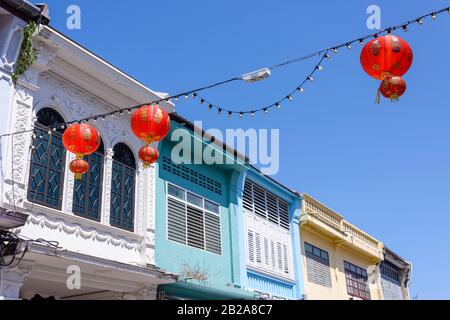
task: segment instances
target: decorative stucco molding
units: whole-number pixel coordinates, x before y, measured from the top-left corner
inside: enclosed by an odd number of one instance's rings
[[[94,240],[100,242],[104,242],[119,247],[137,251],[141,250],[141,245],[142,241],[138,241],[112,234],[113,233],[100,231],[99,229],[87,227],[80,224],[72,223],[66,220],[59,218],[50,217],[44,214],[31,212],[29,216],[27,224],[31,224],[66,233],[68,235],[81,237],[86,240]]]
[[[102,216],[101,220],[104,225],[110,225],[110,214],[111,196],[112,170],[113,162],[113,158],[114,152],[112,148],[110,149],[106,149],[106,152],[104,170],[103,191],[102,212]]]

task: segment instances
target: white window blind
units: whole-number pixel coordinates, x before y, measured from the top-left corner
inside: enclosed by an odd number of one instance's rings
[[[248,248],[249,260],[252,262],[254,262],[254,246],[253,231],[249,230],[248,233]]]
[[[281,271],[283,268],[282,251],[282,247],[280,242],[277,242],[277,255],[278,267]]]
[[[244,209],[251,212],[260,217],[262,217],[273,223],[278,225],[285,229],[290,230],[289,219],[289,206],[287,202],[269,192],[252,182],[246,180],[244,185],[243,202]]]
[[[288,249],[286,245],[283,245],[283,259],[284,271],[285,273],[289,273],[289,262],[288,253]]]
[[[261,238],[260,234],[256,233],[255,235],[256,243],[256,259],[257,263],[261,263],[262,262],[261,257]]]
[[[221,229],[219,209],[219,205],[171,184],[168,184],[167,205],[167,225],[168,239],[186,245],[217,254],[221,254]]]
[[[268,239],[266,238],[264,238],[264,256],[265,264],[268,265],[270,264],[269,252],[269,248]]]

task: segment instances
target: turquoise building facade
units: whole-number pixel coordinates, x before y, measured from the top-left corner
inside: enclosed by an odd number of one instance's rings
[[[171,131],[159,145],[160,156],[157,166],[156,184],[155,253],[155,262],[158,267],[179,275],[179,280],[188,283],[223,290],[235,290],[240,287],[240,261],[238,236],[239,204],[237,197],[237,183],[246,172],[245,158],[239,158],[222,150],[213,142],[205,140],[201,134],[195,134],[193,126],[185,119],[172,114]],[[200,158],[194,158],[194,149],[200,147],[201,153],[207,148],[217,156],[221,156],[227,164],[205,165]],[[176,159],[180,154],[187,163],[180,163]],[[186,150],[178,151],[180,145],[184,145]]]
[[[303,282],[300,243],[300,234],[299,229],[301,196],[296,192],[289,189],[270,177],[263,174],[254,167],[249,167],[242,188],[242,205],[239,207],[241,211],[240,227],[242,235],[240,239],[241,283],[244,288],[251,290],[268,299],[282,299],[297,300],[303,298]]]
[[[222,297],[226,299],[258,299],[268,294],[270,298],[298,299],[301,295],[300,284],[302,279],[298,233],[298,216],[300,204],[298,195],[265,176],[248,164],[247,158],[211,137],[205,137],[197,131],[192,123],[176,114],[172,114],[171,131],[158,147],[160,154],[156,169],[155,259],[156,266],[180,276],[178,284],[162,285],[162,295],[176,297],[178,292],[183,299],[203,299],[208,296],[215,299]],[[283,243],[289,252],[289,276],[278,276],[270,270],[260,270],[249,263],[248,248],[248,210],[244,210],[245,198],[245,186],[248,181],[256,181],[288,203],[290,232],[289,237],[293,243],[286,244],[286,234]],[[206,164],[202,156],[205,152],[221,159],[223,164]],[[276,238],[278,231],[274,229],[272,236]],[[188,288],[192,288],[191,295],[187,294]],[[298,253],[294,259],[294,251]]]

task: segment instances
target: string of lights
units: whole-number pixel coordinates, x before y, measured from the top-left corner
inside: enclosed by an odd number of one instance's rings
[[[199,99],[200,103],[208,105],[208,109],[216,109],[219,114],[226,113],[229,117],[236,113],[241,117],[246,114],[254,115],[259,112],[267,113],[271,109],[275,108],[277,109],[281,108],[281,103],[287,101],[292,101],[294,94],[303,92],[306,84],[312,82],[314,79],[313,75],[318,71],[323,70],[322,61],[331,57],[330,53],[337,53],[342,48],[351,49],[354,43],[364,44],[366,40],[379,37],[384,34],[389,34],[398,30],[408,31],[408,27],[413,24],[423,25],[426,18],[436,19],[438,15],[446,12],[450,14],[450,7],[446,7],[420,16],[402,23],[388,27],[377,32],[353,39],[340,44],[328,47],[307,55],[280,63],[266,68],[271,70],[309,59],[316,56],[321,56],[319,63],[315,65],[312,72],[294,89],[281,99],[264,107],[252,108],[248,108],[240,110],[231,110],[217,106],[198,94],[203,91],[235,81],[240,81],[244,80],[243,76],[239,77],[235,77],[209,85],[162,98],[149,102],[108,112],[102,114],[92,115],[81,119],[65,122],[54,126],[46,127],[50,135],[58,130],[66,128],[72,124],[79,123],[94,122],[118,115],[130,114],[137,109],[143,106],[151,104],[160,104],[164,102],[175,101],[183,97],[187,98],[191,97],[195,99]],[[28,133],[34,131],[34,129],[24,129],[24,130],[8,133],[1,134],[0,138],[13,135]]]
[[[305,84],[313,81],[314,79],[313,75],[318,71],[323,71],[322,61],[326,58],[330,60],[331,56],[329,52],[336,54],[342,48],[352,49],[354,43],[358,43],[362,46],[366,40],[376,38],[382,35],[391,33],[400,29],[407,33],[410,24],[417,24],[422,27],[425,18],[429,17],[433,20],[436,20],[438,14],[446,12],[450,14],[450,6],[427,14],[400,24],[394,25],[381,30],[375,33],[367,35],[342,43],[338,45],[329,47],[310,54],[268,67],[271,70],[308,59],[313,57],[322,55],[320,60],[313,70],[295,89],[291,91],[281,99],[274,102],[266,106],[257,108],[246,108],[243,110],[232,110],[218,106],[204,97],[196,93],[192,94],[192,98],[198,98],[200,103],[208,105],[208,109],[211,110],[216,109],[218,114],[226,113],[230,117],[237,113],[241,119],[246,114],[250,114],[253,118],[257,112],[261,112],[268,113],[270,109],[274,108],[279,109],[284,101],[293,101],[294,94],[304,92]]]
[[[250,109],[239,111],[231,110],[224,108],[218,106],[209,101],[205,98],[196,93],[191,96],[194,98],[198,98],[201,104],[207,104],[209,110],[216,109],[219,114],[226,113],[230,118],[234,114],[238,114],[241,119],[245,114],[249,114],[253,117],[257,114],[255,113],[263,112],[267,114],[270,110],[275,108],[280,109],[285,101],[292,102],[296,93],[302,94],[305,90],[305,85],[314,81],[314,77],[316,72],[324,69],[322,64],[324,59],[328,59],[331,57],[327,50],[325,52],[318,63],[302,82],[296,86],[296,88],[288,93],[282,98],[268,105],[262,107]]]

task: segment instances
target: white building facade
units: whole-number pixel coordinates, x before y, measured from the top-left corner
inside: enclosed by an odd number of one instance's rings
[[[3,268],[1,272],[0,299],[31,299],[37,295],[59,299],[155,299],[157,285],[175,281],[175,276],[156,269],[154,259],[155,168],[144,169],[136,154],[142,144],[130,131],[130,115],[126,113],[89,123],[101,133],[102,145],[96,153],[88,157],[90,170],[81,181],[76,181],[67,166],[75,156],[65,150],[61,142],[62,130],[48,132],[46,127],[160,99],[166,95],[151,90],[47,25],[40,23],[33,37],[33,44],[39,51],[37,60],[14,84],[12,77],[19,56],[23,29],[28,24],[15,13],[0,7],[0,134],[32,130],[27,132],[1,137],[1,164],[2,168],[0,206],[6,212],[26,214],[26,224],[12,231],[23,239],[42,239],[53,242],[57,248],[43,241],[30,243],[27,253],[15,268]],[[80,286],[69,276],[76,275],[80,270]],[[174,108],[169,102],[160,105],[170,112]]]

